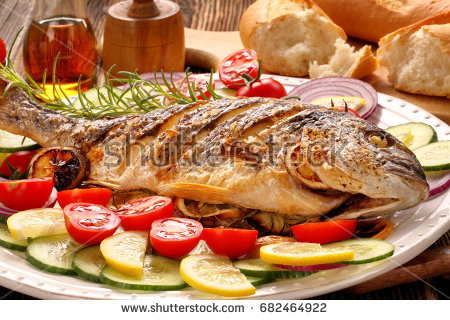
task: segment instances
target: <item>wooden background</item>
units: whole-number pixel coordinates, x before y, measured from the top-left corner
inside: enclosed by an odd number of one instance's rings
[[[245,10],[254,0],[174,0],[180,5],[185,26],[194,30],[213,31],[237,31],[240,17]],[[345,291],[337,292],[318,297],[317,299],[436,299],[444,299],[449,296],[450,281],[448,275],[413,283],[376,291],[371,293],[355,295]],[[31,21],[33,12],[33,1],[27,0],[0,0],[0,36],[9,48],[17,32],[22,27],[27,27]],[[365,80],[371,83],[380,91],[391,94],[416,104],[428,110],[446,122],[450,124],[450,100],[442,98],[434,98],[412,95],[395,91],[385,80],[385,70],[379,70],[376,74]],[[109,6],[119,1],[117,0],[86,0],[88,11],[88,15],[95,30],[98,40],[102,39],[106,11]],[[34,299],[18,292],[14,292],[0,286],[0,299]],[[21,38],[11,54],[16,62],[16,68],[21,70]],[[450,245],[450,233],[448,232],[436,242],[432,247],[441,247]],[[235,40],[235,33],[230,39]],[[188,48],[190,44],[188,40],[186,44]]]

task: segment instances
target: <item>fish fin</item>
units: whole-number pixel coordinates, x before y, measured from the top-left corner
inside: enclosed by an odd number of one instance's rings
[[[229,200],[232,193],[229,189],[208,185],[203,184],[187,183],[175,183],[171,184],[166,184],[158,188],[159,193],[170,196],[174,196],[210,203],[227,203]]]

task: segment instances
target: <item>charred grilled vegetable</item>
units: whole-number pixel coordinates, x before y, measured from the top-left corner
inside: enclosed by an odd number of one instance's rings
[[[33,158],[30,165],[29,178],[53,177],[54,183],[54,187],[59,191],[78,187],[83,181],[87,172],[87,163],[86,159],[81,152],[74,148],[66,147],[58,148],[54,147],[41,149]]]

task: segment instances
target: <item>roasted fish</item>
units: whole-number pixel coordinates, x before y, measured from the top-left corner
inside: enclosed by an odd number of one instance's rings
[[[159,194],[197,201],[201,205],[220,205],[227,209],[238,207],[254,213],[276,215],[296,220],[328,215],[340,218],[350,218],[379,216],[414,206],[427,197],[429,188],[422,169],[414,154],[391,135],[369,122],[349,114],[317,106],[302,104],[295,100],[287,101],[263,98],[227,99],[212,101],[201,101],[186,105],[177,105],[143,114],[93,120],[71,118],[45,108],[32,101],[21,89],[12,88],[5,98],[0,98],[0,129],[29,137],[44,147],[70,147],[78,149],[87,159],[85,182],[121,190],[147,189]],[[8,81],[0,80],[0,93],[4,91]]]

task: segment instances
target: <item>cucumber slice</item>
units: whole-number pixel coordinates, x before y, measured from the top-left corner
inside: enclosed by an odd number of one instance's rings
[[[335,242],[327,244],[322,245],[322,247],[328,249],[354,250],[354,259],[349,261],[342,261],[337,264],[363,264],[372,262],[384,259],[393,255],[395,249],[394,245],[386,241],[377,239],[368,238],[366,239],[353,239]]]
[[[152,255],[146,255],[144,261],[143,276],[133,276],[124,274],[107,265],[102,271],[100,275],[101,282],[119,288],[135,290],[158,291],[178,290],[187,286],[187,283],[184,281],[179,272],[180,262],[176,260],[160,256]]]
[[[26,251],[28,244],[27,240],[18,240],[12,237],[11,233],[7,227],[4,223],[0,223],[0,246],[10,249],[20,251]]]
[[[425,171],[438,171],[450,169],[450,141],[441,141],[439,142],[435,142],[421,147],[414,150],[416,156]]]
[[[72,261],[72,267],[75,272],[81,277],[89,281],[96,282],[100,282],[100,275],[102,270],[106,265],[106,261],[101,253],[99,244],[94,246],[88,247],[78,250],[74,255]]]
[[[265,278],[256,277],[246,276],[247,280],[255,287],[261,286],[261,285],[272,282],[274,280],[270,277],[263,277]]]
[[[314,272],[296,271],[288,270],[277,267],[269,263],[263,261],[259,259],[246,259],[244,260],[238,260],[233,263],[234,267],[238,268],[241,272],[247,276],[253,277],[277,279],[292,279],[301,278],[309,275]]]
[[[417,122],[411,122],[395,126],[392,126],[386,129],[385,130],[404,143],[409,149],[413,150],[427,144],[437,141],[437,136],[436,132],[432,126],[423,123]]]
[[[95,105],[93,106],[100,107],[102,103],[106,101],[102,98],[101,94],[102,95],[108,99],[109,91],[106,87],[99,87],[97,91],[97,88],[92,88],[88,90],[84,93],[87,99]],[[79,98],[77,98],[72,104],[76,109],[82,110],[84,109],[82,104]],[[118,96],[117,98],[121,96],[123,92],[124,91],[118,88],[114,88],[113,90],[114,94]],[[100,96],[99,94],[100,91]],[[84,99],[83,102],[85,101]]]
[[[52,273],[74,275],[78,274],[72,269],[72,259],[75,252],[81,248],[81,245],[72,240],[72,238],[67,234],[61,234],[57,235],[38,237],[32,240],[28,245],[26,252],[26,257],[29,262],[36,267],[45,271]]]
[[[41,147],[37,143],[30,139],[22,136],[17,135],[10,133],[6,131],[0,130],[0,153],[11,153],[19,151],[24,151],[35,150]]]

